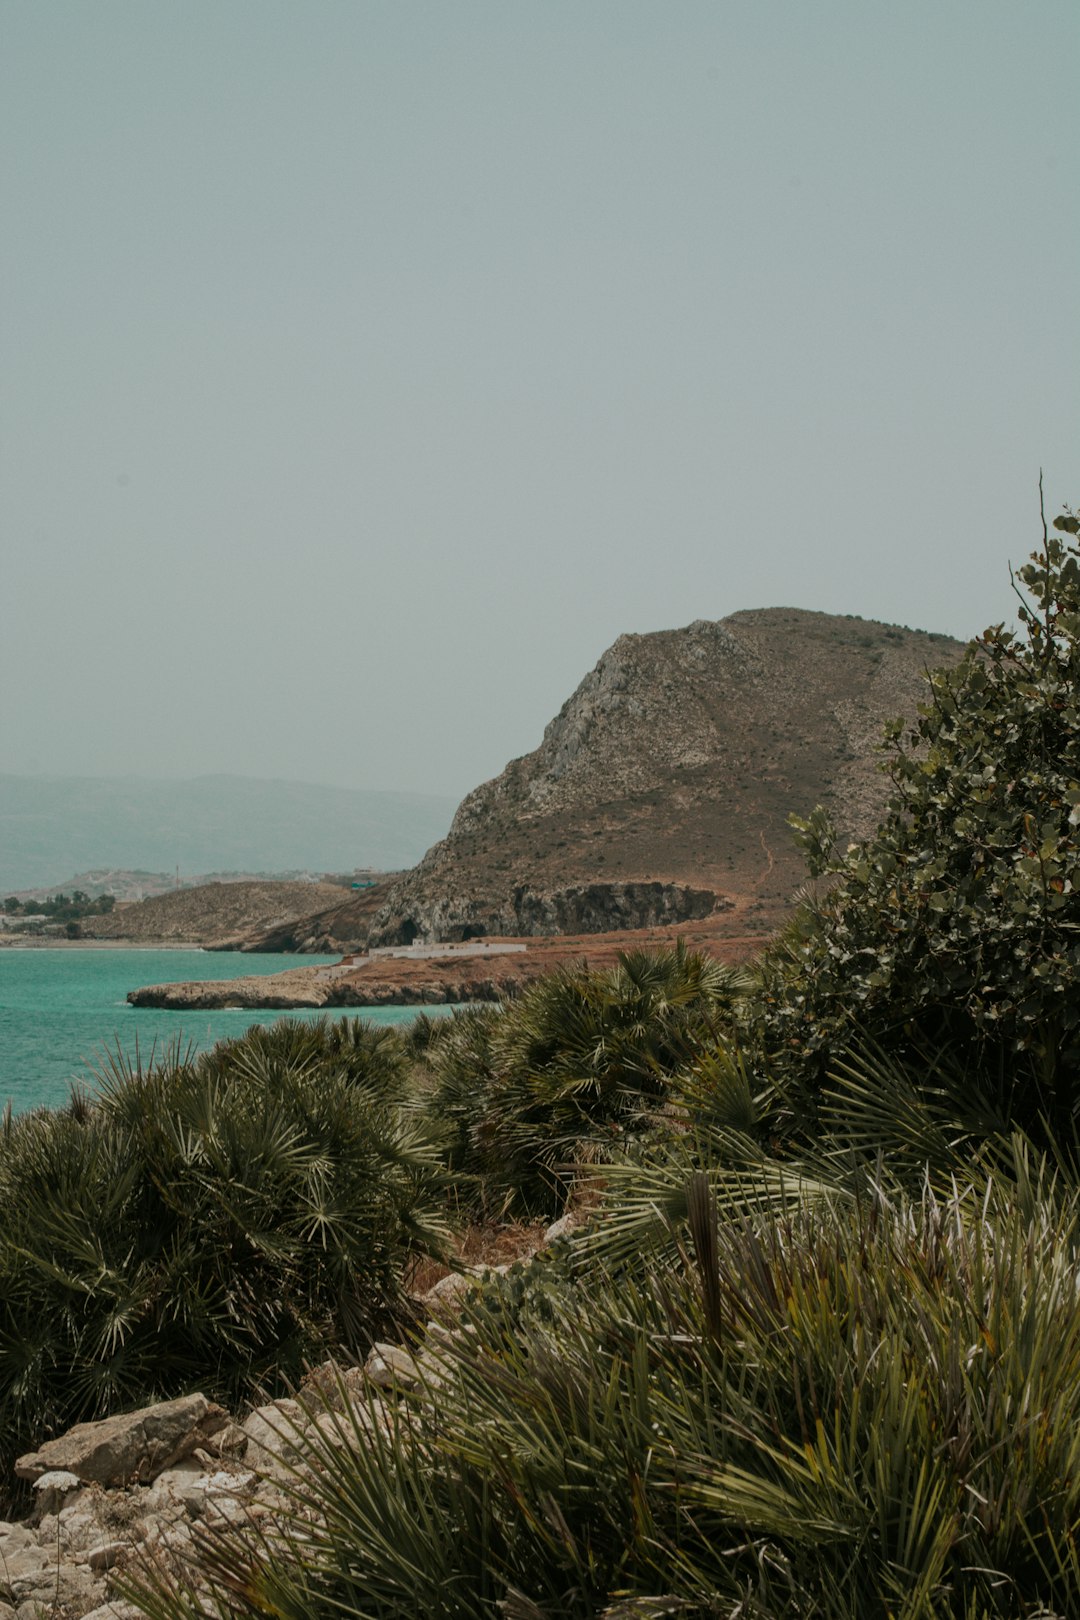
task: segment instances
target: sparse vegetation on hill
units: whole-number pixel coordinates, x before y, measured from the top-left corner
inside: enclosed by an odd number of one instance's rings
[[[372,944],[406,943],[414,937],[453,940],[489,934],[575,934],[682,921],[733,899],[760,905],[775,927],[805,873],[785,818],[826,802],[846,836],[869,833],[883,809],[887,792],[876,769],[876,746],[884,723],[898,715],[913,716],[927,668],[957,660],[963,648],[948,638],[858,619],[774,607],[739,613],[719,622],[698,621],[683,629],[619,637],[547,727],[541,746],[463,800],[447,837],[391,889],[371,926]]]
[[[31,936],[59,934],[61,928],[66,939],[78,939],[83,937],[83,921],[110,916],[115,907],[117,898],[109,892],[93,897],[77,888],[71,894],[60,892],[39,900],[21,899],[14,895],[6,897],[1,908],[7,930],[10,934]]]
[[[117,908],[110,915],[84,925],[85,936],[98,939],[183,942],[212,946],[242,948],[252,935],[291,924],[316,908],[342,904],[343,891],[335,885],[307,882],[251,881],[207,884],[201,887],[180,889]]]

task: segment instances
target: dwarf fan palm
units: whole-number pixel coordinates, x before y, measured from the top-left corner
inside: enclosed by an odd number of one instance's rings
[[[115,1057],[102,1075],[99,1096],[87,1109],[7,1118],[0,1133],[0,1406],[5,1452],[60,1425],[198,1385],[222,1398],[282,1385],[334,1345],[360,1351],[402,1306],[405,1269],[417,1251],[442,1251],[445,1177],[436,1145],[417,1115],[384,1098],[401,1083],[396,1059],[359,1029],[325,1044],[280,1031],[223,1045],[200,1059],[172,1053],[146,1067]]]
[[[593,1270],[586,1290],[538,1278],[526,1303],[508,1278],[469,1311],[470,1333],[437,1347],[439,1383],[391,1412],[388,1436],[360,1444],[366,1425],[347,1413],[308,1445],[310,1471],[293,1486],[304,1534],[229,1527],[207,1532],[204,1546],[221,1616],[398,1619],[414,1616],[576,1620],[667,1614],[783,1620],[993,1620],[1071,1612],[1079,1581],[1080,1443],[1073,1418],[1080,1395],[1080,1216],[1076,1199],[1034,1197],[1027,1211],[991,1181],[983,1192],[824,1200],[696,1231],[693,1257],[653,1258],[615,1278]],[[197,1614],[195,1599],[161,1581],[141,1601],[157,1620]],[[690,1187],[687,1200],[699,1224],[709,1209]]]

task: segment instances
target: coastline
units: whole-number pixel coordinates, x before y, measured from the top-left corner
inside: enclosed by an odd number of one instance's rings
[[[180,1010],[235,1009],[268,1010],[440,1005],[500,1001],[519,992],[528,983],[560,966],[585,964],[594,969],[613,967],[624,952],[683,944],[733,964],[759,953],[779,919],[764,913],[759,918],[741,917],[741,932],[733,931],[730,915],[668,927],[601,934],[490,939],[471,948],[432,948],[430,955],[397,954],[353,957],[329,966],[301,966],[258,977],[156,984],[131,990],[126,997],[131,1006]]]

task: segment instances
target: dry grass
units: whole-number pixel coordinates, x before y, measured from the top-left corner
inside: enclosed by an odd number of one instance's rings
[[[548,1222],[542,1220],[530,1222],[471,1223],[461,1232],[452,1267],[429,1257],[420,1257],[408,1280],[408,1291],[415,1297],[421,1297],[453,1269],[479,1269],[504,1265],[531,1257],[540,1247]]]

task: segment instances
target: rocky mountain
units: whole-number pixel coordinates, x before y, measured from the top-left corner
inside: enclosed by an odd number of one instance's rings
[[[512,934],[584,933],[676,923],[749,902],[780,913],[806,874],[786,818],[823,802],[847,836],[868,832],[883,806],[889,785],[877,767],[876,745],[886,719],[914,713],[927,669],[957,659],[962,647],[951,638],[861,619],[781,608],[739,612],[720,622],[698,621],[683,629],[619,637],[547,727],[540,747],[470,793],[457,810],[449,834],[385,894],[370,926],[370,944],[382,945]]]

